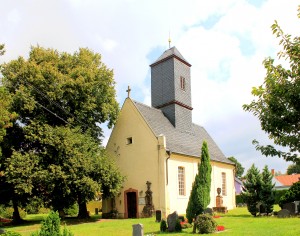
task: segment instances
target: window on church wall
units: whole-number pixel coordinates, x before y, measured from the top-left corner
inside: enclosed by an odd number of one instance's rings
[[[183,90],[185,90],[186,84],[185,78],[181,76],[180,79],[180,88]]]
[[[128,137],[126,140],[126,144],[129,145],[133,143],[133,141],[132,137]]]
[[[222,172],[222,195],[225,196],[227,195],[226,180],[226,173],[224,172]]]
[[[180,166],[178,168],[178,191],[180,192],[178,192],[180,196],[185,196],[185,168]]]

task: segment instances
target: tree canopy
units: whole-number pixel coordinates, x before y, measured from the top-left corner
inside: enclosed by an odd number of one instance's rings
[[[264,66],[266,69],[266,76],[263,84],[258,87],[253,88],[252,94],[257,98],[250,103],[243,106],[244,110],[252,113],[259,118],[262,129],[267,133],[269,137],[275,144],[286,148],[287,151],[280,150],[271,145],[262,146],[257,140],[252,141],[256,145],[256,149],[261,151],[262,154],[268,156],[276,156],[281,157],[288,161],[299,162],[300,140],[299,131],[300,133],[300,79],[300,37],[293,37],[289,34],[285,34],[276,21],[272,26],[273,34],[279,39],[283,49],[278,54],[279,58],[284,58],[289,65],[286,68],[280,64],[276,65],[273,58],[268,58],[263,61]]]
[[[300,174],[300,164],[291,164],[293,165],[289,165],[287,169],[287,173],[288,175],[295,174]]]
[[[106,152],[101,146],[102,130],[98,124],[106,122],[110,128],[115,122],[119,111],[119,107],[115,97],[113,71],[107,68],[101,60],[100,54],[94,53],[88,49],[82,48],[73,54],[66,53],[40,47],[32,47],[28,59],[21,58],[2,65],[1,72],[3,76],[0,91],[0,102],[3,100],[7,102],[8,112],[16,112],[0,115],[0,130],[3,123],[7,123],[7,116],[17,113],[10,127],[4,127],[3,140],[0,144],[2,151],[0,158],[0,186],[4,186],[5,203],[12,201],[16,212],[19,206],[26,205],[27,200],[35,196],[42,196],[45,205],[61,212],[66,207],[78,202],[79,206],[79,217],[87,217],[86,202],[93,199],[99,191],[105,196],[115,196],[119,191],[123,181],[123,177],[113,163],[109,161]],[[1,99],[3,94],[10,99]]]
[[[236,167],[235,176],[239,178],[241,178],[244,172],[244,168],[241,164],[236,158],[232,156],[233,157],[228,157],[228,159],[234,163],[235,163]]]

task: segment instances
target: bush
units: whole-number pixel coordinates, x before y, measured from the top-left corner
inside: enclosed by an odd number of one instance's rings
[[[162,219],[160,223],[160,231],[162,232],[166,232],[167,230],[167,224],[166,220]]]
[[[276,190],[275,193],[275,204],[279,204],[280,199],[284,194],[285,196],[285,193],[289,190],[283,189],[285,190]]]
[[[27,204],[26,208],[25,206],[25,211],[29,214],[35,214],[39,213],[39,209],[43,206],[43,204],[41,200],[42,199],[35,198],[31,200],[29,204]]]
[[[175,232],[181,232],[182,230],[181,222],[178,218],[176,221],[175,228]]]
[[[281,208],[283,205],[283,204],[300,200],[300,182],[295,182],[290,188],[280,199],[279,204]]]
[[[245,202],[242,197],[241,195],[236,195],[236,205],[241,204],[245,204]]]
[[[194,223],[196,228],[200,234],[205,234],[212,233],[216,231],[217,224],[213,218],[209,215],[202,214],[197,216],[195,223]]]
[[[7,219],[12,219],[13,217],[13,213],[14,211],[12,207],[4,207],[3,204],[0,208],[0,216]],[[19,208],[19,213],[21,218],[25,218],[27,214],[26,213],[24,210]]]
[[[73,236],[73,234],[64,227],[63,231],[61,234],[60,225],[60,221],[59,214],[56,212],[51,211],[45,220],[42,222],[41,229],[39,232],[35,232],[30,235],[33,236]]]
[[[65,215],[72,216],[77,216],[79,211],[79,208],[77,203],[75,203],[75,204],[68,208],[64,208],[64,211]]]

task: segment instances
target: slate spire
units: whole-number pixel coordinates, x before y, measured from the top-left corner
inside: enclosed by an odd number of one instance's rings
[[[192,115],[191,94],[191,86],[190,69],[191,65],[187,61],[175,47],[171,47],[162,54],[155,62],[150,65],[151,69],[151,90],[152,106],[161,110],[173,125],[176,128],[189,131],[192,125]]]

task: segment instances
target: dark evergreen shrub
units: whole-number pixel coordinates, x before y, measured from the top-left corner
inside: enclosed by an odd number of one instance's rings
[[[282,208],[283,204],[291,202],[298,201],[300,200],[300,181],[295,183],[294,183],[286,193],[280,198],[279,204]]]
[[[275,190],[275,204],[279,204],[280,198],[284,195],[286,195],[284,194],[288,191],[285,189],[283,190]]]
[[[209,215],[202,214],[197,216],[195,223],[194,223],[196,228],[200,234],[207,234],[212,233],[216,231],[217,224],[213,218]]]
[[[162,232],[166,232],[167,230],[167,224],[166,220],[162,219],[160,223],[160,231]]]
[[[207,142],[203,141],[201,152],[201,160],[199,164],[198,165],[198,172],[195,177],[195,180],[193,184],[191,193],[189,199],[188,205],[186,211],[186,216],[190,224],[193,220],[197,215],[202,214],[205,209],[206,209],[210,202],[211,175],[211,170],[212,170],[210,162],[210,158],[208,148]]]
[[[175,228],[175,232],[181,232],[182,230],[181,222],[178,218],[176,221]]]
[[[236,195],[236,205],[241,204],[245,204],[245,203],[241,195]]]

